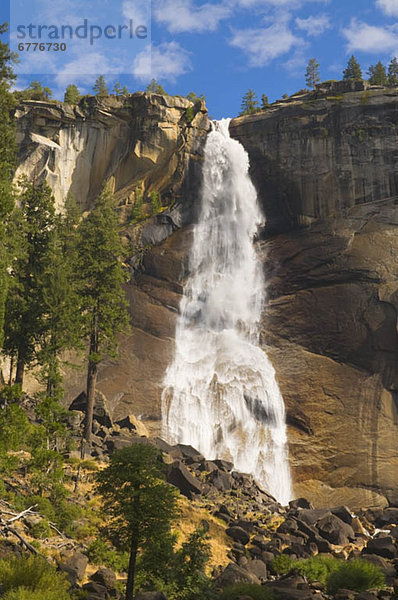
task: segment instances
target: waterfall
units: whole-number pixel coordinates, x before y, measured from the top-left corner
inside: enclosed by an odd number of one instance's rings
[[[209,459],[222,458],[232,461],[237,470],[252,474],[260,486],[285,504],[291,499],[291,483],[288,462],[284,403],[276,381],[274,370],[266,354],[259,346],[259,323],[263,306],[265,283],[253,243],[254,236],[263,219],[258,205],[256,192],[248,174],[249,162],[248,156],[241,144],[229,136],[229,118],[214,124],[206,142],[200,216],[194,228],[189,270],[190,274],[185,286],[176,331],[174,360],[167,369],[162,397],[163,435],[172,443],[191,444]]]

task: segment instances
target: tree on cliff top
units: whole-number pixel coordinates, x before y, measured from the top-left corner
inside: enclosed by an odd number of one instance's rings
[[[15,101],[10,89],[11,84],[15,77],[11,65],[13,57],[10,53],[8,45],[0,40],[0,350],[3,342],[4,318],[4,312],[8,283],[9,246],[8,221],[14,206],[14,199],[12,187],[12,180],[16,162],[15,127],[11,114]],[[0,35],[4,35],[9,27],[5,23],[0,25]]]
[[[386,71],[386,69],[380,60],[376,65],[371,65],[368,70],[369,80],[368,80],[371,85],[387,86],[388,81]]]
[[[362,80],[362,71],[360,66],[354,55],[352,55],[349,60],[346,68],[343,72],[343,80]]]
[[[394,57],[391,61],[388,68],[388,85],[391,87],[398,87],[398,61],[397,57]]]
[[[99,363],[107,356],[117,356],[117,333],[128,330],[129,318],[123,285],[126,279],[121,260],[123,250],[118,231],[118,220],[111,191],[104,189],[91,212],[81,223],[79,229],[77,272],[80,280],[81,310],[83,317],[82,335],[89,340],[88,370],[87,375],[87,406],[84,437],[82,444],[83,457],[91,444],[92,425],[98,367]]]
[[[104,499],[104,506],[111,518],[109,526],[110,534],[115,534],[122,548],[130,553],[129,561],[126,600],[133,600],[137,557],[140,551],[147,551],[152,545],[156,545],[159,540],[170,535],[171,524],[177,516],[177,490],[165,482],[163,467],[160,457],[160,452],[155,448],[148,445],[134,444],[133,446],[117,451],[112,455],[109,466],[98,475],[98,490]]]
[[[319,63],[315,57],[309,60],[306,71],[306,85],[311,88],[315,89],[317,84],[320,82],[320,70],[319,72],[320,67]]]
[[[162,86],[158,83],[156,79],[152,79],[150,83],[148,84],[146,88],[146,92],[154,93],[162,95],[166,95],[166,93]]]
[[[81,97],[78,87],[74,84],[71,84],[67,86],[64,96],[64,102],[70,104],[78,104],[79,101]]]
[[[256,93],[250,88],[245,94],[242,99],[241,106],[241,111],[239,114],[240,116],[252,114],[256,113],[259,109],[259,105]]]
[[[100,75],[96,80],[93,89],[98,97],[102,97],[109,96],[109,90],[103,75]]]

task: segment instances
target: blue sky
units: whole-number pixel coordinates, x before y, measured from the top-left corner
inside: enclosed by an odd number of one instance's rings
[[[145,39],[98,39],[91,45],[88,40],[67,41],[67,52],[23,54],[17,86],[23,88],[33,79],[39,79],[54,90],[55,97],[62,99],[66,83],[77,83],[82,93],[91,93],[96,75],[104,73],[110,88],[117,79],[131,91],[144,89],[151,76],[157,78],[169,93],[185,95],[192,90],[206,96],[209,111],[214,118],[237,115],[242,96],[248,88],[253,88],[260,97],[264,92],[272,101],[305,87],[305,69],[309,59],[315,56],[320,62],[322,80],[339,79],[350,55],[355,53],[365,73],[370,65],[380,60],[387,64],[392,56],[398,55],[398,0],[206,0],[151,0],[129,0],[11,0],[11,38],[17,42],[15,25],[30,22],[44,24],[72,24],[75,28],[87,18],[90,25],[125,24],[132,18],[133,23],[147,26],[148,34]],[[7,10],[3,9],[2,20],[9,20]]]

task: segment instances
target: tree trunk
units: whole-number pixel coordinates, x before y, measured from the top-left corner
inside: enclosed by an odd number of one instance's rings
[[[13,377],[14,363],[14,356],[11,356],[10,363],[9,381],[9,386],[11,386],[13,381]]]
[[[17,362],[16,372],[15,383],[21,385],[21,388],[23,385],[24,374],[25,364],[23,360],[22,360],[18,357]]]
[[[131,545],[129,561],[128,572],[128,577],[126,589],[126,600],[133,600],[134,594],[135,571],[136,567],[136,561],[138,549],[136,541],[136,536],[132,537]]]
[[[90,356],[88,365],[87,380],[87,389],[86,393],[87,397],[86,420],[81,451],[81,456],[83,460],[87,452],[91,451],[91,441],[93,418],[98,367],[97,359],[98,347],[98,324],[97,313],[93,314],[92,330],[90,340]]]

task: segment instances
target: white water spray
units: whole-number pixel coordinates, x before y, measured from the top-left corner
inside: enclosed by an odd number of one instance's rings
[[[260,346],[258,326],[264,301],[264,282],[253,244],[253,238],[263,219],[257,201],[256,193],[248,174],[249,164],[248,156],[241,144],[229,136],[229,118],[215,124],[207,139],[203,172],[202,206],[198,223],[195,227],[190,259],[190,276],[186,283],[177,325],[175,357],[166,374],[162,398],[163,434],[172,443],[191,444],[209,459],[220,458],[231,460],[237,470],[253,474],[258,484],[284,504],[291,500],[291,482],[288,461],[284,403],[277,384],[273,367]]]

